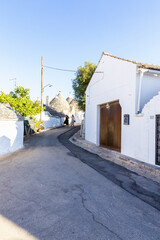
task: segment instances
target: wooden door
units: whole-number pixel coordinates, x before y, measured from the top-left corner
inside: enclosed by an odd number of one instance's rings
[[[121,107],[118,100],[114,102],[111,102],[106,105],[106,104],[101,105],[100,108],[100,145],[103,146],[119,151],[121,151]]]

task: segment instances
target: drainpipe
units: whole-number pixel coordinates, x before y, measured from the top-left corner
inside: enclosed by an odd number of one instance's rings
[[[145,72],[148,72],[148,69],[140,69],[140,75],[139,86],[138,99],[137,110],[137,114],[141,113],[140,112],[140,105],[141,95],[142,83],[142,79]]]

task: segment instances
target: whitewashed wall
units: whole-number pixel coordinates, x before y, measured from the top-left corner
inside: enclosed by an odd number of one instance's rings
[[[130,143],[130,148],[126,146],[123,152],[126,155],[136,158],[140,160],[151,164],[155,164],[155,158],[156,146],[155,142],[156,136],[156,115],[160,114],[160,92],[159,94],[155,96],[146,104],[145,105],[142,111],[142,115],[139,117],[135,117],[134,123],[135,125],[135,129],[137,129],[134,134],[133,140],[133,146],[136,146],[132,148]]]
[[[63,125],[64,119],[63,117],[57,117],[59,116],[53,117],[52,114],[51,116],[49,112],[45,111],[43,112],[42,113],[42,121],[44,121],[44,129],[50,128],[53,127],[57,127]],[[37,120],[40,120],[40,115],[39,113],[36,117]]]
[[[103,55],[103,56],[95,72],[104,72],[102,73],[95,73],[92,78],[87,88],[86,93],[86,102],[85,125],[85,135],[86,140],[90,141],[98,145],[99,145],[99,105],[116,100],[119,100],[123,110],[121,111],[125,114],[129,113],[133,115],[135,114],[135,98],[136,90],[135,92],[136,78],[136,65],[131,63],[114,58]]]
[[[23,148],[23,142],[24,128],[23,121],[0,121],[0,155],[6,154],[20,149]]]
[[[81,124],[81,123],[84,118],[84,112],[82,111],[77,112],[79,113],[75,113],[75,123],[80,124]]]
[[[69,123],[71,123],[72,113],[74,115],[75,119],[75,123],[77,124],[81,124],[81,123],[84,118],[84,112],[80,110],[77,112],[76,113],[75,108],[73,105],[71,110],[70,108],[70,112],[68,112],[69,119]]]
[[[61,120],[61,118],[57,117],[50,117],[50,119],[44,121],[44,128],[46,129],[47,128],[61,126],[62,125]]]
[[[104,55],[103,56],[95,72],[105,72],[94,74],[86,90],[86,102],[85,125],[85,139],[98,145],[99,145],[99,133],[100,123],[99,114],[100,116],[99,107],[100,105],[112,101],[119,100],[122,110],[121,140],[121,153],[125,155],[148,163],[155,164],[155,114],[160,114],[160,94],[152,99],[153,95],[160,91],[160,79],[152,76],[145,76],[142,83],[141,102],[141,108],[145,105],[143,109],[142,114],[138,115],[136,114],[137,104],[137,99],[138,83],[139,77],[137,73],[137,68],[136,64],[125,61]],[[130,114],[130,125],[123,125],[123,114]]]
[[[150,73],[144,73],[143,77],[142,78],[141,95],[140,108],[141,112],[144,106],[148,101],[152,99],[153,96],[157,95],[160,90],[160,78],[153,75],[154,74],[150,75],[148,74]],[[137,73],[137,83],[139,80],[139,76]],[[138,87],[137,89],[137,96],[138,94]],[[138,86],[138,83],[137,84]]]

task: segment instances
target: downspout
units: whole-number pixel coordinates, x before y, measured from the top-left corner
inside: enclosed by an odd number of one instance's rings
[[[139,88],[138,97],[137,110],[137,114],[141,113],[140,112],[140,108],[141,94],[142,84],[142,80],[144,73],[148,71],[148,69],[140,69],[140,73]]]

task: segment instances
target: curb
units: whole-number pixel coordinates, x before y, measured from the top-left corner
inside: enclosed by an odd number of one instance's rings
[[[72,143],[83,148],[84,149],[90,152],[98,155],[104,159],[115,163],[129,169],[134,168],[135,168],[134,172],[139,172],[139,171],[143,172],[148,173],[156,177],[160,177],[160,166],[155,166],[148,163],[145,163],[136,159],[121,154],[112,150],[110,150],[106,148],[99,147],[94,144],[82,139],[78,139],[80,138],[78,136],[79,132],[77,132],[69,139]],[[103,153],[100,152],[101,148],[103,151]]]
[[[121,154],[121,155],[118,157],[124,161],[126,161],[133,165],[134,166],[146,171],[153,174],[157,176],[160,176],[160,168],[159,166],[155,166],[148,163],[143,162],[133,158],[126,156]]]

